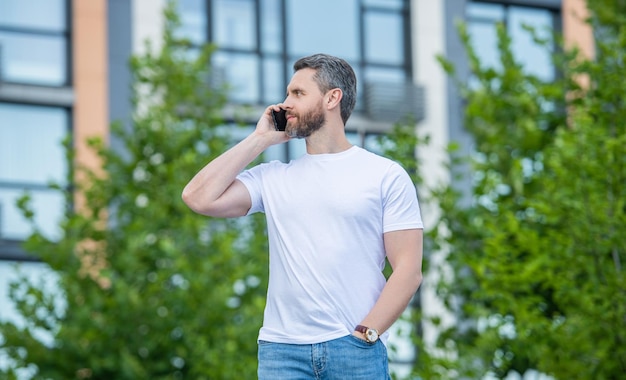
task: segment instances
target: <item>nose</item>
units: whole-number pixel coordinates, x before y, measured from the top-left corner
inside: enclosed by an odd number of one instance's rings
[[[281,104],[281,108],[288,110],[292,108],[292,107],[289,101],[288,102],[288,98],[286,98]]]

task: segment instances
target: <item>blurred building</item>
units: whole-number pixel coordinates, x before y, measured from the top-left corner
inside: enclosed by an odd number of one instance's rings
[[[592,34],[582,21],[585,16],[583,0],[314,0],[178,0],[182,25],[180,32],[198,46],[211,41],[220,47],[214,56],[214,79],[232,84],[231,103],[256,106],[260,111],[268,104],[281,101],[292,71],[290,66],[299,57],[321,51],[345,58],[355,67],[359,82],[358,107],[346,126],[352,142],[376,151],[375,135],[387,130],[399,119],[411,113],[420,134],[431,136],[431,144],[417,152],[427,183],[447,181],[444,146],[458,140],[468,152],[472,143],[463,131],[461,102],[453,85],[434,57],[440,53],[455,62],[462,76],[467,69],[463,48],[457,37],[455,22],[465,19],[477,50],[487,63],[497,65],[494,23],[504,22],[512,36],[515,51],[528,70],[547,80],[556,74],[546,51],[536,47],[521,25],[528,24],[543,32],[562,31],[567,41],[576,44],[591,55]],[[36,277],[46,273],[45,266],[27,257],[19,245],[31,232],[15,203],[26,190],[33,199],[38,225],[51,237],[59,235],[58,222],[63,212],[63,198],[47,188],[50,181],[69,186],[62,141],[69,133],[77,150],[77,159],[86,164],[96,162],[83,145],[85,137],[97,135],[109,140],[109,124],[117,119],[127,123],[131,115],[129,57],[144,51],[146,38],[157,44],[161,33],[163,0],[0,0],[0,318],[13,318],[6,298],[8,282],[15,274],[14,262],[21,262],[23,270]],[[269,150],[271,158],[286,159],[302,154],[305,145],[299,140]],[[427,277],[421,291],[421,304],[426,313],[442,312]],[[436,218],[436,209],[425,204],[424,215],[426,226]],[[410,348],[403,350],[409,354],[395,358],[396,368],[412,357]],[[425,326],[424,334],[432,339],[434,331]]]

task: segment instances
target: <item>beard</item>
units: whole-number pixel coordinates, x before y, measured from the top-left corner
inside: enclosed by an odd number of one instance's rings
[[[287,127],[286,131],[289,137],[294,138],[305,138],[310,136],[314,132],[318,130],[322,127],[325,122],[325,117],[321,103],[320,107],[309,112],[303,115],[295,115],[297,118],[297,124]]]

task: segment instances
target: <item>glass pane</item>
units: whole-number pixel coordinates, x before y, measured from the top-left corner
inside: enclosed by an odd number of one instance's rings
[[[207,38],[207,23],[205,1],[203,0],[178,0],[178,8],[181,21],[181,25],[176,36],[187,38],[193,43],[199,45],[205,43]]]
[[[306,154],[306,147],[305,140],[303,139],[292,139],[287,142],[289,151],[289,155],[288,160],[291,160],[302,156],[302,155]]]
[[[249,54],[235,54],[220,52],[216,52],[214,56],[214,66],[220,70],[224,70],[226,74],[226,78],[227,82],[230,87],[230,99],[238,103],[257,104],[259,101],[260,88],[258,56]]]
[[[215,35],[215,43],[221,48],[255,49],[256,45],[256,22],[254,1],[250,0],[218,0],[214,2],[213,28]]]
[[[287,162],[285,144],[280,144],[276,145],[273,145],[267,148],[263,153],[263,162],[269,162],[273,160],[279,160],[277,161]]]
[[[49,31],[56,31],[61,32],[66,30],[66,0],[2,0],[0,3],[0,25],[18,28],[22,28],[39,29]]]
[[[471,42],[477,54],[481,59],[481,63],[487,67],[498,68],[499,66],[499,55],[497,47],[497,36],[495,24],[474,22],[468,25],[468,32],[470,36]]]
[[[378,143],[378,139],[381,135],[372,133],[366,135],[364,141],[365,139],[364,145],[365,149],[378,154],[382,154],[383,148],[379,142]]]
[[[287,4],[287,23],[288,55],[299,57],[316,53],[325,53],[341,57],[347,60],[356,60],[360,57],[358,53],[359,39],[359,9],[357,0],[322,0],[312,1],[290,0]],[[341,28],[342,33],[337,33],[338,28]],[[336,27],[327,27],[326,25],[334,26]]]
[[[263,66],[264,73],[263,75],[264,81],[263,102],[268,104],[280,102],[285,99],[286,87],[282,67],[282,60],[275,58],[270,59],[264,59]]]
[[[54,302],[56,309],[61,311],[65,310],[66,303],[59,287],[59,276],[47,264],[35,262],[24,262],[0,261],[0,320],[12,322],[19,326],[24,326],[25,322],[21,314],[15,308],[14,304],[9,297],[9,288],[10,284],[23,277],[27,278],[29,282],[40,286],[40,288],[45,289],[46,294],[55,295]],[[31,330],[36,339],[50,347],[53,345],[53,336],[46,330],[38,328]],[[36,374],[31,368],[22,368],[17,371],[17,379],[28,379],[35,378]],[[2,356],[3,360],[7,358]]]
[[[466,7],[466,11],[468,18],[472,19],[476,19],[489,20],[495,22],[504,20],[504,6],[496,4],[490,4],[473,2],[469,2]]]
[[[374,82],[397,83],[404,83],[406,80],[406,73],[400,68],[389,68],[367,67],[365,71],[365,79],[367,83]]]
[[[268,0],[261,2],[261,15],[260,20],[262,31],[262,44],[261,42],[262,51],[268,53],[279,53],[283,50],[282,47],[283,25],[282,23],[281,4],[280,0]]]
[[[403,63],[404,54],[403,43],[402,20],[400,14],[394,13],[369,12],[365,14],[366,58],[365,60],[399,65]]]
[[[370,6],[374,7],[391,9],[398,10],[402,9],[403,5],[408,1],[405,0],[363,0],[363,4],[366,6]]]
[[[0,181],[43,185],[51,180],[63,184],[65,179],[67,168],[64,149],[61,144],[68,131],[68,115],[64,109],[0,103],[0,157]]]
[[[66,66],[67,68],[66,43],[65,38],[54,36],[43,36],[6,32],[0,32],[0,76],[4,81],[60,86],[67,83]]]
[[[362,140],[361,136],[358,132],[350,131],[346,131],[346,137],[349,142],[354,145],[358,146],[362,146]]]
[[[530,32],[524,29],[522,25],[527,25],[534,28],[539,35],[543,38],[547,37],[549,38],[553,29],[551,12],[545,10],[519,7],[511,7],[509,18],[509,29],[513,42],[513,47],[516,59],[520,60],[524,66],[525,70],[545,80],[549,80],[553,78],[554,71],[551,59],[551,53],[548,47],[539,46],[534,42]]]
[[[31,206],[35,213],[35,222],[45,236],[53,240],[58,239],[61,235],[59,224],[63,216],[64,208],[64,197],[60,192],[49,190],[33,190],[29,192],[31,197]],[[23,217],[20,210],[16,207],[16,202],[20,197],[24,195],[24,190],[15,189],[4,189],[0,188],[0,238],[19,240],[25,240],[32,232],[30,226]]]

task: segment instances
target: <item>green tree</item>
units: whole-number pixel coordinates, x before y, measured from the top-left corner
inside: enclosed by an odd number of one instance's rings
[[[62,223],[62,237],[54,242],[36,231],[25,244],[26,249],[49,266],[59,278],[54,291],[44,288],[38,283],[21,280],[11,285],[11,296],[24,323],[0,322],[0,348],[10,359],[10,367],[0,371],[1,378],[13,379],[20,368],[32,368],[41,379],[231,379],[254,378],[256,371],[256,336],[260,327],[265,296],[267,261],[263,219],[256,217],[243,220],[214,220],[194,214],[180,201],[183,187],[202,165],[226,149],[232,142],[220,116],[226,91],[208,86],[211,48],[207,46],[194,60],[188,43],[175,36],[178,19],[171,3],[165,13],[166,26],[161,48],[132,59],[135,110],[130,129],[118,124],[113,126],[114,135],[124,145],[120,152],[109,148],[100,139],[91,139],[90,144],[102,160],[104,174],[82,167],[73,167],[67,181],[74,184],[77,173],[87,180],[77,182],[74,190],[85,198],[84,206],[73,208],[73,194],[66,193],[68,210]],[[32,222],[33,212],[26,196],[20,204]],[[68,142],[68,160],[74,162],[73,152]],[[41,333],[50,338],[41,340]]]
[[[618,0],[588,1],[591,23],[597,35],[595,59],[584,59],[574,50],[567,50],[561,40],[554,61],[561,75],[549,82],[527,73],[512,52],[510,39],[503,25],[498,26],[500,68],[484,67],[473,49],[467,31],[461,26],[459,30],[467,51],[472,77],[471,85],[460,82],[461,93],[466,102],[465,125],[475,142],[475,152],[470,159],[472,170],[471,202],[463,202],[462,191],[451,186],[434,192],[442,210],[439,228],[432,231],[432,238],[449,252],[445,262],[454,272],[453,280],[440,282],[439,293],[460,323],[442,330],[437,347],[456,352],[453,356],[428,358],[428,369],[416,368],[416,373],[436,373],[439,378],[480,378],[489,373],[503,379],[512,370],[522,373],[534,369],[560,379],[619,379],[626,373],[626,286],[623,264],[626,259],[626,127],[626,105],[623,94],[626,71],[626,3]],[[454,67],[441,57],[443,68],[455,77]]]

